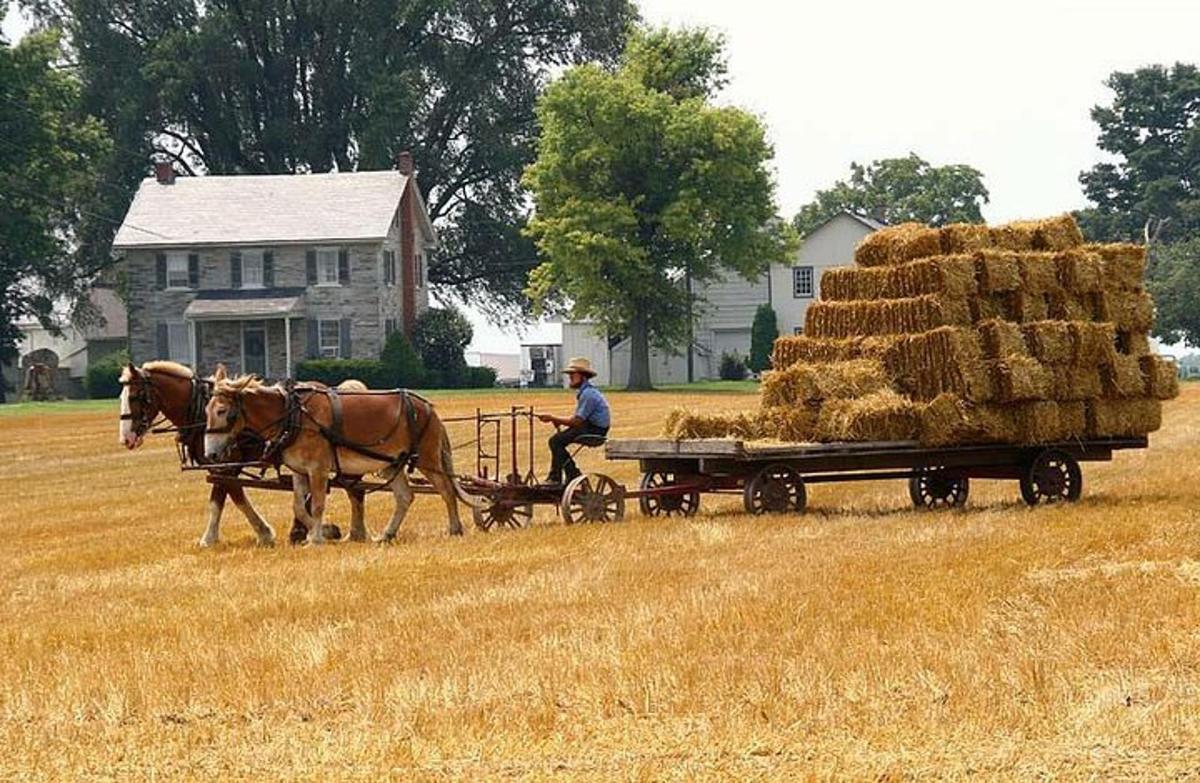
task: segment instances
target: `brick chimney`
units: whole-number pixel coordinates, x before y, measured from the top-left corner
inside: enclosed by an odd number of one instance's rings
[[[410,176],[414,175],[414,163],[412,153],[407,150],[399,152],[396,156],[396,168],[401,173]]]
[[[157,182],[162,185],[173,185],[176,175],[172,165],[169,161],[160,161],[154,161],[154,169]]]

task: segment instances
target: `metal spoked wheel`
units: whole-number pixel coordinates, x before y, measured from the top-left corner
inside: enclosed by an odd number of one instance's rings
[[[662,494],[644,495],[639,498],[640,511],[645,516],[677,516],[690,517],[697,513],[700,503],[700,494],[697,490],[676,494]],[[654,471],[643,474],[640,483],[640,489],[644,491],[674,486],[679,483],[677,475],[671,472]]]
[[[1020,489],[1023,500],[1030,506],[1063,501],[1072,502],[1079,500],[1082,490],[1082,474],[1078,462],[1071,456],[1061,451],[1049,449],[1038,454],[1031,462],[1020,480]]]
[[[928,509],[959,508],[965,505],[969,494],[969,478],[946,476],[940,468],[928,468],[910,478],[908,483],[910,498],[917,509]]]
[[[793,512],[798,513],[803,511],[807,501],[805,484],[801,476],[788,465],[776,464],[765,467],[746,483],[743,493],[744,506],[747,513],[756,514]]]
[[[601,473],[579,475],[567,485],[562,496],[560,508],[564,521],[568,524],[591,522],[615,522],[623,520],[625,508],[625,489],[611,478]]]
[[[479,530],[487,532],[496,527],[506,527],[514,529],[524,527],[532,521],[533,513],[533,504],[515,504],[502,500],[496,500],[488,503],[482,507],[473,508],[472,513],[475,525]]]

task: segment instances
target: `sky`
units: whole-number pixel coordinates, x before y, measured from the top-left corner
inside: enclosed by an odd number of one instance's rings
[[[745,108],[763,119],[775,149],[774,169],[780,213],[790,217],[819,190],[849,175],[849,164],[915,153],[935,164],[964,163],[980,169],[992,198],[983,211],[989,222],[1050,215],[1086,205],[1077,175],[1101,159],[1089,110],[1112,99],[1103,82],[1110,73],[1156,63],[1200,60],[1200,0],[956,0],[864,0],[818,3],[712,0],[641,0],[642,17],[651,24],[706,26],[726,37],[730,82],[718,102]],[[472,312],[477,331],[472,350],[516,352],[518,342],[512,329],[499,329]],[[524,333],[531,342],[554,335],[553,326]],[[10,40],[22,25],[11,17],[3,25]]]

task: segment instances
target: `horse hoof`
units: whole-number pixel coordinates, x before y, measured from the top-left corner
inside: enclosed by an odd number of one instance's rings
[[[381,546],[386,546],[390,545],[394,543],[394,537],[390,536],[381,535],[373,538],[373,542]]]
[[[260,538],[257,543],[258,546],[262,548],[274,548],[276,541],[274,537],[268,538]]]
[[[214,546],[217,542],[216,540],[210,540],[205,538],[201,538],[196,544],[201,548],[210,548]]]

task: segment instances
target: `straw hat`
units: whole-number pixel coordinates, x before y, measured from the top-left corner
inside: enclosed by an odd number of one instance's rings
[[[567,374],[577,372],[589,377],[594,377],[597,373],[592,368],[591,362],[586,357],[574,357],[569,360],[568,364],[562,371],[563,374]]]

